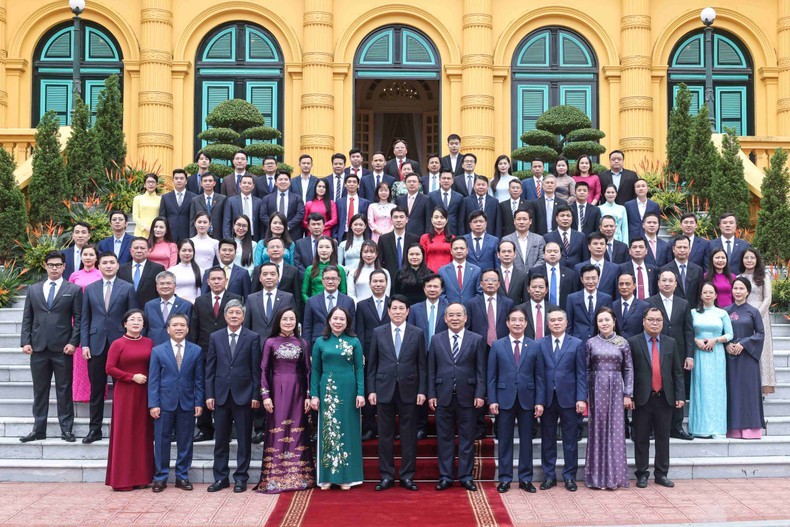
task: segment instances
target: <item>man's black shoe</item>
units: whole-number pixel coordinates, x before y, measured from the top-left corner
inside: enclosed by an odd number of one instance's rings
[[[261,444],[264,440],[264,435],[262,432],[253,435],[252,440],[251,439],[252,444]]]
[[[677,430],[670,432],[670,437],[683,440],[690,441],[694,439],[692,435],[689,434],[689,433],[682,429],[678,430]]]
[[[546,479],[540,486],[540,490],[547,490],[557,485],[557,480],[555,479]]]
[[[446,490],[447,489],[453,486],[453,482],[451,480],[443,479],[439,481],[435,487],[435,490],[440,491]]]
[[[393,487],[394,485],[394,481],[390,479],[386,478],[384,479],[383,479],[376,485],[375,490],[378,491],[382,491],[387,490]]]
[[[75,436],[72,432],[68,431],[69,432],[63,432],[61,436],[61,439],[67,442],[73,442],[77,441]]]
[[[468,491],[477,491],[477,488],[473,480],[469,480],[461,482],[461,486]]]
[[[229,481],[226,479],[222,479],[224,480],[217,481],[213,483],[207,488],[207,492],[216,492],[229,487]]]
[[[82,439],[82,443],[85,444],[90,444],[96,441],[100,441],[102,439],[102,435],[101,432],[95,431],[91,431]]]
[[[410,479],[401,479],[400,482],[400,486],[410,491],[417,491],[418,489],[417,485]]]
[[[648,479],[647,475],[642,475],[644,476],[638,476],[637,479],[636,486],[639,488],[646,488],[647,486]]]
[[[577,491],[577,485],[574,479],[568,479],[566,480],[565,481],[565,486],[567,490],[573,492]]]
[[[37,440],[42,440],[46,439],[46,434],[44,433],[40,433],[32,432],[26,436],[19,438],[20,442],[25,443]]]
[[[530,493],[536,493],[536,489],[532,482],[528,482],[523,481],[519,482],[519,484],[520,489]]]
[[[362,435],[361,440],[364,441],[368,441],[374,439],[375,435],[372,430],[368,430]]]
[[[193,442],[203,442],[213,440],[214,437],[212,433],[207,432],[203,431],[199,431],[194,435],[193,440]]]
[[[247,489],[247,483],[242,481],[236,481],[234,485],[233,493],[242,493],[246,491]]]
[[[159,493],[163,491],[167,486],[167,485],[166,481],[155,480],[153,483],[152,487],[152,491],[155,493]]]
[[[504,493],[509,491],[510,487],[510,482],[500,482],[497,487],[497,492],[500,493]]]
[[[675,484],[665,476],[661,477],[655,478],[655,483],[658,485],[670,488],[674,488]]]
[[[175,486],[177,488],[179,488],[186,491],[190,491],[193,490],[193,486],[189,480],[187,479],[176,479]]]

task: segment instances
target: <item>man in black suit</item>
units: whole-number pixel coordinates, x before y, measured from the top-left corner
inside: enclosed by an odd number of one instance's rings
[[[560,244],[553,242],[548,242],[544,248],[544,263],[535,266],[530,269],[528,275],[528,280],[537,275],[545,276],[548,282],[548,297],[551,304],[557,305],[564,309],[566,308],[568,296],[577,289],[574,281],[573,270],[561,265],[561,254]]]
[[[351,148],[349,151],[349,160],[350,166],[344,169],[344,175],[347,176],[351,174],[356,175],[359,179],[361,181],[363,177],[367,176],[372,174],[371,170],[363,167],[364,159],[362,152],[359,148]]]
[[[353,324],[356,309],[353,299],[338,290],[340,283],[340,276],[338,267],[334,265],[327,265],[322,272],[322,282],[325,292],[311,296],[305,306],[304,322],[302,326],[302,336],[311,349],[316,341],[321,335],[326,324],[328,312],[335,306],[344,307],[351,315],[352,319],[349,325]]]
[[[347,193],[345,186],[345,170],[346,158],[344,154],[337,152],[332,155],[331,162],[333,173],[323,178],[327,186],[327,190],[331,200],[337,202],[346,197]]]
[[[407,175],[405,181],[407,193],[396,198],[395,202],[398,207],[402,207],[408,211],[409,220],[406,226],[407,232],[420,236],[428,232],[432,229],[431,219],[432,207],[432,203],[430,198],[419,191],[420,184],[419,177],[415,172]]]
[[[401,445],[401,460],[399,472],[400,486],[412,491],[419,490],[413,480],[416,466],[418,406],[425,404],[428,378],[426,351],[421,329],[406,323],[409,310],[407,297],[395,294],[389,301],[388,313],[391,323],[377,328],[373,332],[367,368],[366,381],[369,393],[368,398],[369,404],[378,408],[380,482],[376,487],[377,491],[387,490],[394,485],[394,440],[396,419],[398,420]]]
[[[719,218],[719,226],[720,236],[710,240],[710,253],[717,249],[722,249],[726,252],[729,265],[731,272],[736,275],[741,274],[741,259],[744,252],[751,245],[745,240],[737,237],[737,219],[736,215],[730,212],[725,212]]]
[[[481,177],[475,171],[477,160],[476,155],[469,153],[462,155],[462,173],[456,176],[455,175],[454,189],[465,197],[472,196],[474,193],[474,186],[477,177]]]
[[[324,216],[316,212],[308,214],[308,235],[295,241],[294,258],[294,263],[300,274],[300,284],[305,270],[308,266],[312,265],[316,251],[318,239],[323,235],[325,220]]]
[[[303,229],[302,222],[305,214],[304,205],[300,195],[291,191],[291,180],[290,175],[286,172],[281,172],[277,174],[276,182],[276,191],[267,195],[261,204],[260,211],[260,216],[261,230],[265,232],[268,228],[271,215],[278,211],[288,219],[287,228],[292,240],[297,240],[303,237]]]
[[[198,167],[198,171],[187,178],[187,190],[196,195],[203,193],[202,180],[202,176],[209,171],[209,166],[212,161],[212,157],[208,154],[200,151],[195,158],[195,162]]]
[[[229,487],[229,471],[228,462],[232,427],[235,423],[237,443],[237,466],[234,472],[234,493],[246,491],[249,476],[248,472],[251,459],[251,445],[250,438],[253,428],[253,410],[261,408],[261,372],[262,344],[258,334],[243,327],[242,323],[245,319],[245,308],[241,301],[235,300],[227,304],[224,311],[227,328],[213,333],[210,338],[205,375],[205,387],[206,405],[214,414],[216,430],[213,471],[214,483],[207,488],[208,492],[214,492]]]
[[[72,273],[80,269],[81,265],[81,253],[83,248],[87,245],[90,240],[91,234],[91,226],[87,223],[83,221],[78,221],[73,225],[71,235],[73,244],[62,251],[65,257],[63,277],[67,282]]]
[[[227,327],[227,323],[224,317],[224,309],[230,300],[243,300],[240,296],[227,292],[225,288],[227,281],[224,270],[219,267],[212,267],[207,273],[209,288],[209,292],[196,298],[191,315],[189,333],[191,341],[197,343],[202,351],[202,359],[205,363],[207,359],[210,338],[211,334]],[[214,439],[214,427],[212,421],[212,413],[205,406],[202,413],[197,420],[197,430],[194,437],[193,442],[208,441]]]
[[[308,154],[302,154],[299,158],[299,162],[300,174],[290,180],[290,191],[300,196],[303,203],[310,201],[315,198],[315,186],[319,178],[311,174],[313,163],[312,157]]]
[[[48,279],[30,286],[26,293],[23,315],[20,344],[24,353],[30,356],[30,366],[34,392],[33,413],[34,421],[32,433],[19,439],[22,443],[46,438],[46,433],[51,382],[54,373],[58,416],[62,440],[74,443],[75,437],[72,431],[74,412],[72,396],[73,355],[80,341],[80,319],[82,307],[82,291],[79,286],[64,280],[65,258],[62,252],[52,251],[45,256],[45,268]]]
[[[661,310],[664,322],[661,330],[663,334],[670,336],[675,342],[675,349],[678,355],[677,359],[683,365],[685,386],[684,400],[688,397],[690,389],[690,373],[694,366],[694,357],[695,353],[693,321],[691,311],[694,307],[691,303],[675,294],[677,290],[677,282],[673,272],[666,270],[660,273],[658,284],[659,293],[649,298],[647,302],[651,306]],[[682,425],[685,411],[676,408],[673,412],[670,433],[670,437],[686,440],[693,440],[693,437],[684,430]]]
[[[658,236],[658,232],[660,228],[660,218],[658,214],[651,212],[645,213],[642,225],[644,232],[644,237],[648,243],[647,247],[646,262],[660,268],[669,262],[672,258],[671,248],[667,242]]]
[[[162,265],[148,260],[149,248],[147,240],[143,238],[139,237],[132,240],[130,248],[132,261],[121,265],[118,271],[118,278],[132,284],[134,288],[138,305],[142,307],[149,301],[159,296],[156,289],[156,275],[166,270]]]
[[[301,294],[301,281],[299,277],[299,272],[297,268],[284,262],[283,258],[284,252],[284,245],[281,239],[277,238],[272,238],[267,246],[267,250],[269,257],[269,261],[277,266],[278,272],[277,289],[288,292],[294,292],[294,305],[301,321],[303,318],[303,304]],[[251,280],[251,293],[257,293],[263,289],[260,279],[256,280]],[[252,274],[253,277],[260,277],[262,264],[255,267]]]
[[[238,195],[240,192],[240,183],[241,177],[247,174],[248,160],[246,152],[242,150],[240,150],[233,155],[232,164],[234,169],[233,173],[223,178],[220,190],[222,194],[229,198]]]
[[[395,158],[388,160],[383,171],[398,181],[402,181],[405,174],[403,174],[403,165],[408,162],[412,164],[413,173],[418,174],[422,173],[421,168],[418,162],[407,158],[408,150],[408,145],[404,139],[398,138],[393,142],[393,153]]]
[[[442,172],[439,178],[440,189],[429,194],[432,201],[432,210],[439,206],[446,210],[448,217],[448,223],[447,228],[454,234],[459,234],[459,218],[461,218],[463,205],[464,196],[453,190],[453,175],[449,172]]]
[[[120,210],[112,210],[109,214],[110,223],[112,230],[112,234],[98,243],[96,251],[100,254],[104,252],[113,252],[116,256],[120,264],[131,261],[131,257],[129,247],[133,236],[126,233],[126,230],[128,222],[126,213]]]
[[[190,204],[189,222],[190,228],[190,237],[194,237],[197,233],[194,224],[195,216],[200,212],[205,212],[209,214],[211,222],[208,235],[218,240],[222,238],[223,230],[224,208],[227,197],[214,191],[216,183],[216,176],[211,173],[205,173],[201,179],[201,184],[203,189],[203,193],[199,194],[193,198]]]
[[[695,304],[699,298],[704,278],[702,268],[689,260],[689,239],[683,235],[678,235],[673,239],[672,248],[674,259],[662,267],[659,271],[670,270],[675,274],[678,285],[674,293],[692,303],[690,304]]]
[[[429,195],[433,192],[440,191],[441,160],[438,154],[429,154],[427,161],[427,166],[428,172],[420,178],[421,180],[422,190],[424,194]]]
[[[629,249],[630,260],[620,265],[618,274],[625,272],[634,275],[637,288],[636,291],[636,297],[640,300],[645,300],[656,293],[658,280],[658,268],[645,262],[645,257],[647,253],[647,243],[645,239],[640,237],[630,240]]]
[[[662,334],[663,318],[660,308],[651,307],[646,310],[643,317],[644,333],[636,335],[628,340],[632,353],[634,376],[634,396],[630,406],[633,411],[633,433],[637,484],[637,488],[646,488],[648,479],[650,436],[652,430],[655,435],[654,479],[656,484],[666,487],[674,487],[674,483],[667,478],[670,458],[670,425],[673,408],[682,409],[685,403],[684,383],[681,362],[675,349],[676,343],[672,338]]]
[[[696,235],[696,231],[698,226],[698,221],[696,215],[692,212],[687,212],[682,215],[680,219],[681,233],[688,238],[690,246],[689,254],[688,258],[690,262],[694,263],[703,269],[704,273],[707,269],[708,262],[710,255],[710,242],[705,238]]]
[[[601,218],[599,225],[599,231],[603,234],[606,239],[607,246],[607,250],[604,256],[607,261],[613,262],[618,265],[625,263],[629,258],[629,250],[628,245],[615,239],[614,236],[616,229],[616,219],[610,215],[606,215]]]
[[[625,205],[626,202],[636,199],[635,186],[638,176],[634,171],[623,168],[624,158],[624,153],[620,150],[614,150],[609,154],[610,166],[610,170],[603,171],[599,176],[602,193],[609,185],[614,184],[617,190],[617,194],[615,202],[620,205]]]
[[[99,255],[98,266],[103,278],[85,287],[80,320],[80,337],[83,357],[88,361],[88,374],[91,386],[90,405],[90,429],[82,443],[89,444],[102,439],[102,422],[104,414],[104,405],[107,374],[106,369],[107,352],[111,343],[121,337],[125,333],[122,323],[123,315],[129,310],[140,306],[136,297],[133,286],[118,277],[118,260],[114,253],[104,252]]]
[[[516,247],[514,242],[509,240],[501,240],[498,245],[498,250],[497,254],[500,265],[498,270],[500,275],[500,293],[511,299],[515,305],[521,304],[527,296],[527,271],[517,268],[514,264],[516,256]]]
[[[371,158],[371,163],[372,171],[362,177],[360,181],[359,195],[372,203],[378,202],[378,198],[376,189],[381,182],[385,182],[390,189],[396,179],[384,172],[386,161],[385,154],[380,151],[375,151]]]
[[[572,269],[579,263],[590,258],[586,236],[582,233],[571,229],[572,219],[572,213],[569,205],[560,205],[555,208],[555,217],[557,225],[556,229],[544,235],[545,242],[556,242],[561,248],[563,265]],[[552,179],[548,174],[544,179],[544,184]]]
[[[557,179],[553,174],[549,173],[543,176],[542,191],[542,196],[529,203],[534,211],[534,220],[533,222],[534,232],[543,236],[559,227],[558,223],[557,214],[560,206],[567,206],[567,202],[561,198],[557,197],[555,192]],[[570,221],[568,222],[567,229],[571,229],[572,219],[573,217],[569,207]]]
[[[278,166],[276,158],[273,156],[266,156],[263,161],[263,169],[264,173],[254,179],[254,194],[257,198],[262,199],[269,194],[274,192],[276,189],[276,179]]]
[[[645,310],[649,305],[647,301],[637,299],[634,295],[636,287],[633,274],[622,272],[617,279],[617,285],[619,294],[619,298],[613,302],[612,308],[615,314],[615,318],[617,325],[617,333],[625,338],[629,338],[643,332],[642,316]]]
[[[436,412],[439,472],[439,480],[435,488],[440,491],[451,487],[454,481],[453,472],[456,431],[458,438],[458,479],[467,491],[477,491],[473,478],[474,456],[475,423],[477,410],[485,404],[486,384],[485,343],[484,339],[465,329],[467,321],[467,311],[462,303],[452,303],[445,309],[445,321],[449,330],[435,334],[431,340],[428,353],[428,393],[430,409]]]
[[[461,146],[461,137],[457,134],[454,133],[447,136],[447,145],[449,153],[441,158],[441,168],[442,172],[450,172],[455,176],[463,174],[462,157],[459,153]]]
[[[499,215],[501,228],[500,239],[516,231],[514,219],[516,211],[521,210],[529,210],[532,208],[528,201],[522,199],[523,188],[520,180],[515,179],[510,181],[508,188],[510,199],[499,203]],[[531,215],[534,216],[534,211]]]
[[[250,234],[253,240],[258,240],[264,235],[260,218],[260,211],[262,203],[260,199],[253,195],[255,184],[254,176],[248,173],[241,176],[239,186],[240,192],[234,196],[230,197],[226,201],[223,219],[223,235],[226,239],[234,237],[234,223],[236,219],[242,215],[246,215],[249,220]]]
[[[391,210],[391,217],[394,230],[388,233],[381,235],[378,240],[379,256],[382,267],[388,270],[391,277],[396,276],[397,272],[401,267],[407,253],[409,247],[419,244],[420,235],[418,235],[406,230],[409,220],[408,210],[404,207],[397,206]]]
[[[581,181],[576,183],[575,188],[575,198],[570,205],[573,216],[572,229],[582,232],[585,236],[598,231],[599,225],[601,218],[601,213],[599,208],[587,202],[589,190],[588,183]]]
[[[277,263],[267,262],[259,266],[257,275],[258,281],[262,286],[262,290],[249,295],[246,300],[244,327],[249,329],[258,334],[262,344],[270,337],[273,327],[273,323],[277,313],[282,309],[296,307],[293,294],[283,289],[278,286],[280,277]]]
[[[474,184],[473,195],[465,198],[462,209],[463,211],[458,223],[459,234],[465,234],[471,232],[469,225],[470,217],[473,212],[480,210],[485,212],[487,220],[486,232],[491,235],[497,237],[501,229],[501,223],[499,217],[499,202],[493,197],[488,194],[489,184],[488,178],[484,176],[477,176]]]
[[[173,171],[173,180],[174,190],[163,195],[160,202],[159,216],[164,217],[174,241],[178,244],[184,239],[189,238],[190,230],[190,205],[196,194],[186,190],[187,184],[187,178],[186,173],[182,168],[178,168]]]
[[[534,274],[529,276],[529,279],[524,303],[518,306],[524,308],[527,318],[527,326],[524,333],[526,337],[535,340],[539,340],[548,334],[548,312],[553,309],[559,308],[559,306],[549,302],[546,297],[548,290],[548,280],[544,274]]]
[[[245,300],[251,288],[249,272],[244,268],[234,263],[236,255],[236,245],[234,240],[230,239],[224,239],[219,242],[217,253],[219,263],[217,265],[223,269],[228,279],[226,287],[228,291],[240,296]],[[203,277],[202,294],[207,293],[210,288],[208,281],[208,270]]]

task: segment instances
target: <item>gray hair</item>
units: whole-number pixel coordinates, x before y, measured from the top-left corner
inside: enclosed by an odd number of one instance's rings
[[[223,314],[227,314],[231,308],[240,308],[245,316],[246,314],[246,308],[243,303],[239,300],[234,299],[229,301],[226,305],[224,309]]]
[[[168,278],[172,279],[173,283],[176,284],[176,278],[175,274],[171,272],[166,270],[167,271],[162,271],[157,274],[155,278],[155,282],[158,283],[162,280]]]

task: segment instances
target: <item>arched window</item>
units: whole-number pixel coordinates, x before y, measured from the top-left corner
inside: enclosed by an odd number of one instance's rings
[[[34,57],[32,123],[35,127],[43,114],[53,109],[58,115],[62,125],[70,124],[73,101],[73,59],[75,51],[74,32],[73,24],[69,22],[57,26],[46,33],[38,43]],[[81,95],[95,115],[99,92],[103,89],[105,80],[115,73],[123,80],[123,60],[118,43],[106,29],[89,21],[83,21],[81,36],[82,40],[80,66]]]
[[[521,146],[520,137],[524,132],[534,129],[537,118],[550,107],[561,105],[575,106],[585,112],[596,127],[598,119],[598,72],[597,59],[594,52],[586,40],[577,33],[563,27],[547,27],[532,32],[521,41],[514,54],[512,64],[512,143],[514,148]]]
[[[282,130],[282,100],[283,56],[276,39],[264,27],[244,22],[233,22],[216,28],[205,37],[198,49],[196,71],[195,136],[203,131],[207,114],[223,101],[236,98],[246,100],[256,106],[264,116],[265,125]],[[205,145],[195,137],[195,148],[195,152]]]
[[[714,29],[713,40],[713,76],[715,123],[716,131],[723,132],[725,127],[735,129],[738,135],[752,135],[754,131],[754,120],[753,69],[751,57],[748,50],[736,36],[719,29]],[[698,30],[688,34],[682,38],[672,51],[669,66],[668,95],[670,99],[669,107],[674,106],[675,97],[680,84],[685,82],[692,94],[692,114],[696,114],[705,101],[705,53],[704,30]]]

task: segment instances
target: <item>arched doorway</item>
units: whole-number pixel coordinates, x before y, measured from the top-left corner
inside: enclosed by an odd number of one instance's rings
[[[354,146],[361,149],[366,160],[377,150],[384,150],[388,157],[392,156],[392,142],[397,138],[405,138],[409,146],[409,155],[424,166],[428,154],[439,150],[440,132],[440,57],[432,41],[418,30],[407,26],[384,26],[364,38],[357,51],[354,68],[355,93]]]

